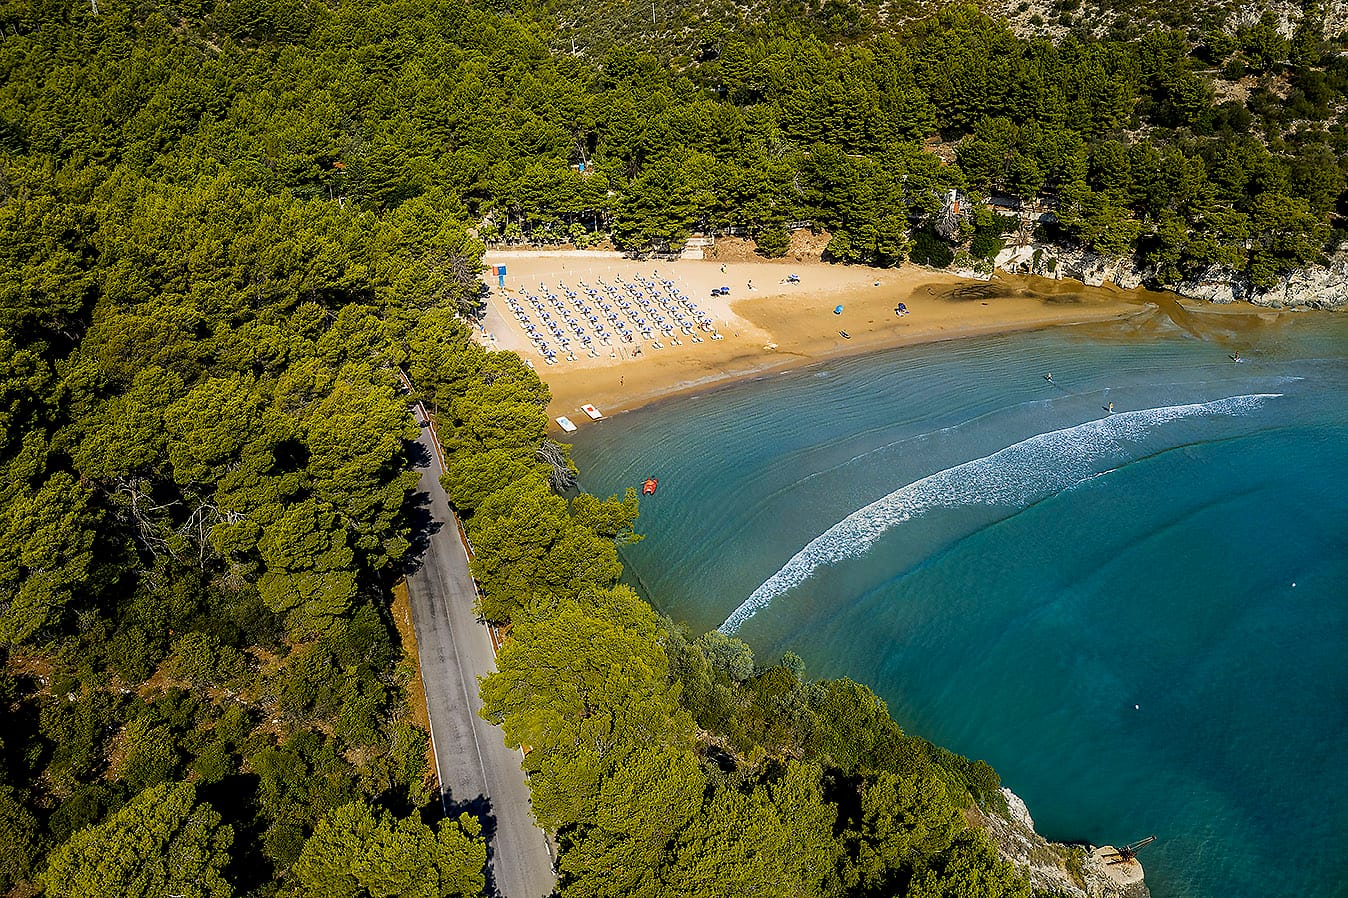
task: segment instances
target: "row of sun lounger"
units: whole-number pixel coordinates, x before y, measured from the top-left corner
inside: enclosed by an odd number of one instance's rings
[[[555,364],[560,352],[569,360],[575,360],[575,345],[597,358],[597,346],[613,346],[615,342],[631,344],[649,342],[652,348],[662,349],[664,339],[675,345],[681,345],[680,335],[690,337],[693,342],[703,342],[700,333],[708,333],[713,340],[723,339],[713,326],[712,319],[670,280],[657,281],[638,275],[633,283],[617,276],[611,285],[600,278],[596,286],[580,281],[580,291],[573,290],[566,284],[558,285],[561,297],[541,282],[536,293],[521,287],[515,297],[507,294],[506,303],[547,364]]]

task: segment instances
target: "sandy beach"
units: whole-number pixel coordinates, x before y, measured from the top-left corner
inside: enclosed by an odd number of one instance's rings
[[[595,345],[595,357],[579,351],[548,366],[512,313],[494,277],[488,281],[493,290],[479,337],[489,348],[515,351],[535,366],[552,391],[549,417],[567,416],[580,427],[589,421],[580,406],[589,402],[606,414],[633,409],[672,395],[706,390],[732,381],[889,347],[1052,326],[1123,319],[1155,305],[1158,294],[1110,287],[1090,288],[1076,282],[999,276],[989,283],[916,267],[881,269],[806,262],[635,261],[611,254],[572,251],[488,253],[483,263],[507,265],[506,292],[516,297],[521,287],[538,294],[540,283],[552,289],[636,279],[670,280],[712,319],[719,341],[700,331],[701,343],[678,333],[682,345],[616,342],[611,346]],[[730,286],[730,295],[711,297],[713,287]],[[894,313],[900,302],[908,308],[905,316]],[[794,273],[799,284],[786,281]]]

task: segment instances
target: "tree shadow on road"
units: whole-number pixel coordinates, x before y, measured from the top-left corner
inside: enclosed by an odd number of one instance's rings
[[[486,883],[485,894],[494,898],[500,898],[500,894],[494,878],[493,863],[495,852],[496,819],[493,813],[489,797],[481,795],[468,799],[456,799],[447,791],[442,798],[447,819],[457,819],[463,812],[477,818],[482,828],[482,835],[487,849],[487,862],[485,871]]]
[[[424,489],[418,488],[408,496],[405,506],[410,531],[409,538],[411,544],[404,558],[404,567],[407,574],[415,573],[419,569],[432,537],[444,524],[433,519],[430,507],[430,496]],[[406,445],[406,452],[411,463],[422,471],[422,477],[434,476],[429,449],[419,443],[409,441]]]

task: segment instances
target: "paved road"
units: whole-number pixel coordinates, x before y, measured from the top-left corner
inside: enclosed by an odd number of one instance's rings
[[[422,549],[407,578],[438,772],[445,804],[452,817],[464,809],[481,817],[488,838],[488,891],[504,898],[540,898],[552,893],[555,883],[553,861],[546,835],[533,821],[520,753],[506,748],[502,731],[479,717],[478,677],[496,669],[490,635],[474,614],[475,591],[457,524],[439,481],[440,469],[429,428],[425,428],[412,450],[415,467],[422,475],[416,500],[421,513]]]

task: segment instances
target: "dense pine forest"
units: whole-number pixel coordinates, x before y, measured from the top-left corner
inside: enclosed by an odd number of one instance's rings
[[[469,339],[484,242],[593,243],[641,251],[676,247],[696,229],[742,228],[767,256],[785,251],[788,224],[806,221],[831,235],[828,256],[841,262],[943,261],[963,239],[995,252],[997,220],[977,220],[953,238],[930,229],[945,190],[1051,197],[1061,212],[1051,239],[1140,256],[1166,281],[1222,264],[1262,283],[1325,254],[1341,236],[1348,140],[1337,120],[1348,85],[1348,61],[1308,26],[1286,38],[1269,23],[1197,35],[1159,30],[1137,40],[1025,40],[968,6],[884,29],[860,6],[782,7],[750,20],[730,6],[720,24],[664,22],[640,40],[571,41],[587,6],[524,7],[445,0],[186,0],[179,2],[12,0],[0,9],[0,422],[0,893],[86,896],[477,895],[485,888],[480,821],[441,816],[406,688],[416,669],[393,629],[390,592],[414,546],[406,440],[416,434],[398,370],[435,409],[450,463],[445,483],[475,542],[484,615],[513,623],[498,673],[482,686],[487,712],[527,755],[536,814],[562,845],[560,891],[567,895],[1029,895],[974,823],[1000,801],[995,773],[900,732],[874,694],[850,681],[809,682],[794,657],[763,665],[736,639],[682,632],[621,584],[618,545],[635,537],[636,500],[567,495],[574,470],[547,434],[547,387],[514,355],[485,352]],[[1248,101],[1220,100],[1217,87],[1251,79]]]

